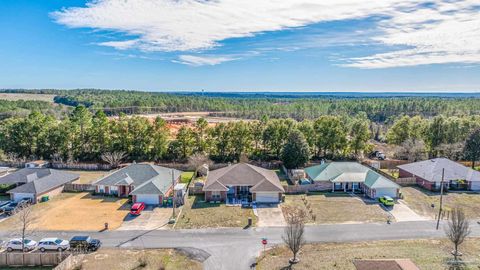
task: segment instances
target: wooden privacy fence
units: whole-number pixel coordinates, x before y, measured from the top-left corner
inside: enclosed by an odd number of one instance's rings
[[[63,191],[68,192],[78,192],[89,191],[93,191],[95,190],[95,186],[90,184],[72,184],[68,183],[64,185],[64,187]]]
[[[204,194],[203,187],[201,186],[192,186],[188,188],[188,195],[200,195]]]
[[[315,184],[297,185],[283,185],[286,194],[296,194],[310,192],[331,190],[331,185],[327,187],[324,184],[320,183],[313,183]]]
[[[71,254],[69,253],[60,252],[36,253],[10,253],[4,252],[0,254],[0,267],[25,266],[31,267],[40,266],[55,266],[59,264],[66,258]]]
[[[79,170],[92,170],[90,171],[99,170],[111,170],[112,166],[108,164],[94,163],[51,163],[50,166],[51,168],[58,169]]]
[[[399,178],[395,179],[395,182],[400,185],[403,186],[416,185],[416,178],[414,177],[406,177],[404,178]]]

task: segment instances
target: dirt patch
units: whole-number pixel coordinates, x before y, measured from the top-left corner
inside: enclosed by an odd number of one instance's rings
[[[18,93],[0,93],[0,99],[3,100],[15,101],[20,100],[29,100],[42,101],[53,102],[55,95],[43,94],[38,94]]]
[[[123,220],[129,211],[129,206],[126,198],[121,198],[97,196],[93,196],[89,193],[63,193],[44,203],[39,203],[32,206],[35,218],[32,227],[39,230],[61,230],[98,231],[104,228],[104,223],[108,221],[110,229],[116,229],[122,224]],[[15,229],[16,221],[15,216],[12,217],[0,223],[0,229],[11,230]]]
[[[184,254],[172,249],[133,250],[115,249],[101,249],[100,251],[87,255],[83,259],[80,269],[102,270],[107,269],[129,270],[132,269],[156,270],[161,269],[173,269],[198,270],[202,269],[202,263],[191,259]]]
[[[350,196],[349,194],[337,193],[314,193],[316,194],[302,195],[286,195],[285,203],[282,206],[285,212],[289,207],[298,207],[304,209],[308,214],[309,219],[308,223],[318,224],[339,223],[352,223],[375,222],[386,222],[388,215],[381,207],[378,203],[369,203],[358,198]]]
[[[396,241],[377,241],[354,243],[330,243],[306,245],[299,255],[300,263],[295,265],[294,269],[299,270],[305,269],[328,270],[356,270],[352,262],[355,259],[392,259],[409,258],[421,269],[448,269],[446,262],[452,258],[450,252],[453,246],[446,240],[398,240]],[[273,249],[266,252],[265,257],[262,256],[258,261],[258,265],[257,269],[288,269],[288,259],[291,258],[291,253],[286,247],[282,246]],[[468,239],[459,249],[464,254],[462,257],[463,261],[467,264],[465,269],[478,269],[478,262],[480,259],[480,239],[476,238]]]

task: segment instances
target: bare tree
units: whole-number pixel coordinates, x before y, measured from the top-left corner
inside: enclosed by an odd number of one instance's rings
[[[446,229],[446,234],[449,239],[454,245],[454,249],[452,253],[456,262],[459,255],[458,248],[464,241],[465,239],[471,232],[468,219],[466,217],[464,212],[461,208],[455,207],[451,212],[451,218],[448,223],[448,227]]]
[[[287,225],[284,231],[282,238],[285,243],[292,252],[293,256],[289,261],[292,264],[298,263],[300,261],[297,257],[298,252],[299,252],[304,244],[305,244],[304,233],[306,214],[302,209],[296,208],[289,208],[285,213],[285,217]]]
[[[32,210],[32,206],[29,204],[25,204],[25,205],[20,207],[18,211],[15,214],[15,221],[18,232],[17,232],[21,239],[22,245],[22,251],[25,251],[25,241],[26,237],[32,234],[33,234],[33,230],[32,226],[36,220],[36,218]]]
[[[399,146],[396,148],[394,156],[399,159],[405,159],[411,162],[428,159],[427,158],[427,153],[425,143],[421,140],[408,139]]]
[[[117,151],[113,152],[107,152],[101,155],[101,159],[111,165],[112,168],[117,168],[121,163],[123,159],[127,156],[125,152]]]
[[[205,164],[209,166],[211,166],[213,162],[209,159],[207,155],[203,153],[195,153],[188,158],[188,164],[192,167],[193,167],[195,171],[194,175],[196,178],[199,169]]]

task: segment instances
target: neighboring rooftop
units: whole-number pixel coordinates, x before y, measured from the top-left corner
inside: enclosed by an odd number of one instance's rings
[[[431,182],[441,182],[442,178],[442,172],[444,168],[445,170],[444,177],[445,181],[456,180],[480,181],[480,172],[474,170],[456,162],[445,158],[437,158],[418,162],[396,166],[400,169]]]
[[[227,186],[251,186],[251,192],[274,191],[285,192],[276,173],[273,171],[245,163],[238,163],[226,167],[215,170],[209,172],[205,183],[204,190],[215,191],[226,191],[228,190]]]
[[[353,263],[357,270],[421,270],[409,259],[381,259],[377,260],[354,260]]]
[[[7,184],[11,185],[16,184],[20,186],[8,191],[10,193],[43,193],[67,183],[77,180],[80,176],[80,175],[60,170],[56,170],[47,168],[24,168],[0,178],[0,184]]]
[[[120,185],[132,185],[136,188],[131,192],[132,195],[147,194],[166,194],[172,184],[172,169],[174,179],[177,179],[181,175],[181,171],[174,169],[144,163],[140,163],[138,164],[132,164],[116,171],[98,180],[93,184],[100,185],[107,185],[111,186]]]
[[[330,162],[306,168],[305,173],[314,181],[327,181],[339,183],[340,182],[355,182],[362,183],[371,188],[378,188],[399,187],[397,184],[369,168],[356,162]]]

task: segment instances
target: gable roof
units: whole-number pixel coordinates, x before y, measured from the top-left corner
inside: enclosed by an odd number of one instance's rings
[[[399,188],[399,185],[390,180],[367,167],[356,162],[330,162],[306,168],[305,173],[314,181],[328,181],[336,183],[347,182],[354,182],[363,183],[370,188]]]
[[[0,178],[0,184],[21,184],[13,189],[8,191],[8,193],[27,193],[40,194],[61,186],[67,183],[72,182],[78,179],[80,175],[60,170],[56,170],[47,168],[25,168]]]
[[[409,259],[383,259],[379,260],[354,260],[353,263],[357,270],[421,270]]]
[[[442,176],[442,170],[445,169],[445,173],[444,177],[445,181],[455,180],[480,181],[480,172],[474,170],[463,165],[453,161],[446,158],[437,158],[418,162],[396,166],[400,169],[431,182],[441,182]]]
[[[165,195],[172,185],[172,177],[171,173],[173,169],[174,179],[178,179],[178,178],[182,172],[178,170],[145,163],[140,163],[138,164],[132,164],[109,174],[95,182],[94,185],[106,185],[110,186],[127,185],[134,185],[134,190],[129,194],[133,195],[146,194],[154,194]]]
[[[238,163],[226,167],[211,171],[208,173],[205,185],[203,189],[205,191],[226,191],[228,190],[227,186],[252,186],[251,192],[268,191],[272,191],[285,192],[276,173],[273,171],[245,163]]]

